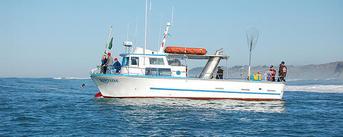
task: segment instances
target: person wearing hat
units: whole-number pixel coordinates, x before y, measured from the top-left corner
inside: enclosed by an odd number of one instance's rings
[[[287,73],[287,68],[284,61],[283,60],[279,66],[279,75],[278,82],[286,82],[285,78]]]
[[[121,65],[117,58],[114,58],[113,68],[114,68],[116,73],[120,73],[121,67]]]

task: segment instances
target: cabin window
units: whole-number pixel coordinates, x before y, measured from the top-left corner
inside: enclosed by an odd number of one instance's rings
[[[122,66],[128,66],[129,62],[129,57],[124,57],[122,60]]]
[[[139,57],[131,57],[131,65],[139,65]]]
[[[151,65],[164,65],[163,58],[149,58],[149,61]]]
[[[171,69],[169,68],[146,68],[145,75],[149,75],[160,76],[171,76]]]
[[[162,76],[171,76],[171,69],[167,68],[162,68],[160,69],[159,70],[159,75]]]
[[[178,59],[168,59],[168,64],[172,66],[182,66],[181,61]]]
[[[146,69],[145,74],[146,75],[158,75],[158,71],[157,68],[146,68],[145,71]]]

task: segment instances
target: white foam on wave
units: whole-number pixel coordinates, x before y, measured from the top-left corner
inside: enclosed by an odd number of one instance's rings
[[[302,81],[304,79],[287,79],[288,82],[293,81],[291,82],[298,81]]]
[[[312,92],[329,93],[343,93],[343,85],[303,85],[299,86],[286,86],[285,91],[299,91]]]
[[[52,79],[61,80],[78,80],[89,79],[91,78],[87,78],[75,77],[55,77]]]

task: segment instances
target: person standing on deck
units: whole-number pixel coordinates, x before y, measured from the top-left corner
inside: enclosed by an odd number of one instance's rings
[[[218,65],[217,76],[216,74],[216,79],[223,79],[223,75],[224,71],[223,73],[224,70],[219,66]]]
[[[107,66],[109,66],[113,64],[113,59],[111,55],[111,52],[108,52],[107,55]]]
[[[113,68],[115,69],[115,73],[120,73],[121,67],[121,65],[117,58],[114,58]]]
[[[105,55],[107,54],[103,55],[101,62],[101,73],[106,74],[107,68],[108,57]]]
[[[268,81],[275,81],[276,70],[274,68],[272,64],[269,68],[268,73]]]
[[[279,77],[278,82],[286,82],[285,78],[287,73],[287,68],[284,61],[283,60],[279,66]]]

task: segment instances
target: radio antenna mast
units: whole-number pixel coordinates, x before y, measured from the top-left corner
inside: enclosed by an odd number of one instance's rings
[[[146,2],[145,9],[145,25],[144,30],[145,28],[144,33],[144,47],[143,54],[145,55],[146,54],[147,40],[147,31],[148,17],[148,0],[144,1]],[[150,10],[151,5],[149,8]],[[149,1],[150,3],[150,0]]]
[[[171,16],[171,24],[175,23],[173,22],[174,20],[174,6],[172,7]]]
[[[169,34],[169,29],[171,25],[173,22],[174,14],[174,7],[172,7],[171,20],[172,23],[169,22],[167,22],[165,30],[163,36],[162,42],[160,48],[159,53],[164,53],[164,51],[166,44],[167,37]]]

